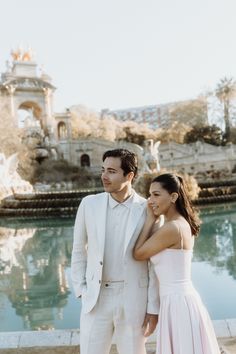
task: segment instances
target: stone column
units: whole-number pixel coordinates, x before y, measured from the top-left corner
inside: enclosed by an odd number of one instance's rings
[[[51,88],[45,87],[43,89],[45,97],[45,107],[46,119],[46,123],[47,125],[51,125],[50,122],[52,113],[51,108],[50,100],[51,96],[51,91],[53,90],[49,89]]]
[[[8,85],[6,86],[10,99],[10,113],[16,126],[18,126],[17,118],[15,110],[14,99],[14,95],[16,88],[14,85]]]
[[[48,87],[44,87],[43,89],[45,98],[45,127],[48,132],[51,132],[49,133],[54,139],[56,138],[55,129],[55,125],[53,120],[51,103],[52,95],[52,89]]]

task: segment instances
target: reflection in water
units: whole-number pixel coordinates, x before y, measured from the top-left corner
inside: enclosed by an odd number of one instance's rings
[[[230,275],[236,280],[236,204],[229,204],[225,210],[221,205],[221,211],[218,206],[215,208],[209,208],[202,210],[201,218],[203,222],[201,229],[200,237],[197,240],[194,255],[194,260],[199,261],[206,261],[214,267],[216,272],[220,272],[222,270],[227,270]]]
[[[10,273],[13,267],[20,266],[21,252],[24,245],[29,238],[33,237],[34,233],[36,229],[20,229],[22,230],[9,229],[1,227],[0,230],[0,274],[6,274]]]
[[[55,308],[57,311],[57,318],[62,318],[61,310],[66,306],[68,294],[70,293],[68,282],[65,275],[65,268],[69,266],[72,240],[72,227],[61,226],[59,227],[44,227],[15,230],[1,228],[0,249],[1,260],[0,267],[0,291],[5,293],[12,306],[15,310],[16,315],[21,317],[23,321],[23,328],[27,330],[34,329],[50,329],[55,328],[54,322],[55,318]]]
[[[71,290],[70,277],[70,259],[72,247],[72,234],[74,220],[62,219],[53,220],[48,219],[39,221],[23,221],[19,227],[19,220],[13,229],[1,221],[0,234],[0,331],[75,328],[79,326],[80,301],[76,300]],[[200,237],[196,240],[193,263],[193,279],[207,306],[213,319],[231,317],[236,317],[236,312],[234,304],[236,294],[236,204],[229,204],[214,207],[216,208],[202,208],[201,217],[203,221]],[[225,291],[227,285],[231,287],[229,291]]]
[[[236,291],[236,204],[227,204],[223,205],[218,205],[214,207],[204,208],[201,211],[201,218],[203,222],[199,238],[196,239],[192,269],[193,281],[207,307],[212,319],[236,318],[236,309],[235,305]]]

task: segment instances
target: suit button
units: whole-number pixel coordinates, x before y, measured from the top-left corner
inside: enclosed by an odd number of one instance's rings
[[[101,280],[99,280],[99,284],[101,284]]]
[[[103,265],[103,263],[104,262],[100,261],[100,265]]]

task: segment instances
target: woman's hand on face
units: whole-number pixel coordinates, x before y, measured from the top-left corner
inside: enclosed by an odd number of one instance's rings
[[[150,197],[147,201],[147,219],[152,220],[154,223],[158,217],[158,216],[155,215],[153,209],[153,205],[150,200]]]

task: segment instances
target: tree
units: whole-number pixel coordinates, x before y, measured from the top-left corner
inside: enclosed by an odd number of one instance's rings
[[[148,139],[153,139],[154,135],[153,131],[149,128],[147,124],[143,123],[138,123],[134,121],[126,121],[122,123],[122,128],[125,135],[121,137],[122,138],[118,140],[124,140],[128,142],[137,144],[141,146],[143,145],[145,140]]]
[[[201,124],[207,124],[207,102],[206,97],[202,96],[197,99],[180,102],[176,102],[178,103],[172,105],[169,111],[170,119],[171,117],[171,122],[176,122],[185,124],[189,126],[191,126]]]
[[[224,136],[227,143],[230,139],[230,138],[232,123],[230,115],[230,104],[232,99],[236,97],[236,84],[235,80],[231,77],[232,78],[223,77],[220,81],[217,86],[215,92],[216,97],[218,98],[223,105],[224,115],[225,128],[225,132]]]
[[[188,144],[189,143],[193,143],[197,141],[202,141],[209,144],[215,145],[217,146],[222,145],[223,141],[223,132],[218,126],[214,125],[208,126],[210,125],[206,125],[204,126],[195,126],[188,132],[186,134],[184,138],[184,143]]]
[[[20,129],[16,127],[10,114],[9,109],[7,103],[5,100],[1,100],[0,107],[0,129],[1,133],[0,148],[0,152],[4,153],[7,157],[16,152],[17,152],[18,148],[21,143],[20,133]]]
[[[119,138],[125,137],[125,134],[123,133],[122,122],[117,121],[112,117],[105,115],[102,117],[96,112],[82,105],[72,106],[70,109],[71,115],[72,137],[74,139],[78,139],[79,137],[88,138],[99,138],[110,141],[113,141]]]
[[[171,127],[170,127],[166,129],[161,128],[155,131],[155,140],[159,140],[163,143],[168,143],[171,141],[173,141],[180,144],[183,144],[186,133],[191,130],[191,127],[183,123],[175,121],[175,122],[172,123]]]
[[[5,154],[6,158],[15,153],[19,154],[18,155],[19,163],[18,167],[18,171],[22,178],[30,181],[33,175],[34,155],[34,151],[35,145],[33,142],[29,145],[24,144],[23,139],[23,130],[19,128],[15,125],[14,121],[9,111],[9,106],[5,100],[1,98],[0,105],[0,129],[1,133],[0,146],[0,152]]]
[[[71,121],[72,129],[72,138],[77,140],[79,136],[80,137],[100,138],[108,141],[123,140],[141,145],[145,139],[153,138],[154,136],[153,131],[144,123],[140,124],[136,122],[132,121],[126,121],[124,122],[116,120],[114,117],[104,115],[101,117],[98,113],[91,110],[84,106],[78,105],[80,106],[74,106],[70,108],[71,113],[72,117]]]
[[[230,141],[234,144],[236,144],[236,127],[232,127],[231,130],[230,137]]]

